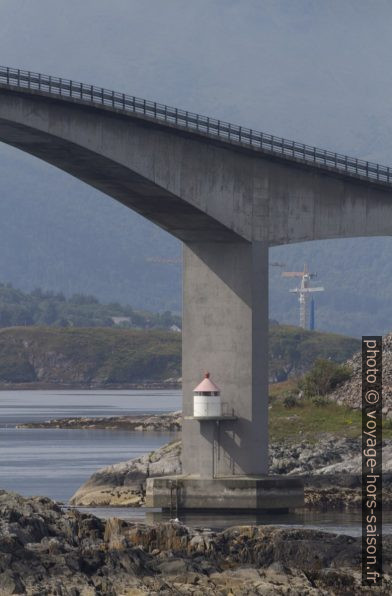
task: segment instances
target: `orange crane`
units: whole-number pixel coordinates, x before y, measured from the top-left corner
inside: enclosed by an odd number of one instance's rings
[[[311,293],[324,291],[324,287],[321,286],[317,287],[311,287],[310,284],[311,280],[315,278],[318,274],[309,272],[307,264],[304,264],[304,268],[302,272],[295,271],[287,272],[282,272],[282,276],[287,278],[296,277],[301,278],[301,283],[299,287],[289,290],[290,292],[299,294],[300,312],[300,327],[304,328],[308,328],[307,321],[308,318],[307,314],[308,300]]]

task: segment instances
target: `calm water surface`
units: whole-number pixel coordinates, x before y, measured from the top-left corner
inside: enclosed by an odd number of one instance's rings
[[[16,425],[26,422],[73,416],[108,416],[173,411],[181,408],[181,391],[148,391],[0,391],[0,487],[27,495],[43,495],[66,502],[83,482],[100,467],[138,457],[168,442],[174,436],[169,433],[148,433],[101,430],[17,429]]]

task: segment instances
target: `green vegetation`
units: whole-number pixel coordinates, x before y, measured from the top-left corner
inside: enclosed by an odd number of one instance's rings
[[[359,437],[361,430],[361,413],[336,404],[336,403],[329,402],[319,408],[311,399],[306,399],[298,400],[295,406],[289,409],[285,406],[284,399],[277,399],[273,401],[270,412],[269,432],[273,440],[289,440],[294,438],[301,439],[315,440],[321,433],[331,433],[342,436],[351,437]]]
[[[162,330],[139,330],[133,329],[68,327],[64,328],[32,326],[0,329],[0,382],[7,383],[34,382],[80,384],[136,383],[145,380],[161,380],[181,377],[181,333]],[[297,376],[311,367],[320,354],[335,352],[339,357],[350,356],[358,346],[357,340],[327,334],[315,333],[286,326],[272,325],[270,329],[272,352],[270,358],[270,371],[285,370]],[[287,386],[288,393],[298,391],[291,380]]]
[[[332,361],[319,358],[315,362],[311,369],[303,377],[298,384],[299,389],[303,391],[304,396],[308,398],[314,398],[320,405],[320,398],[325,396],[350,378],[352,373],[348,366],[336,363]]]
[[[315,440],[323,433],[331,433],[337,436],[354,437],[359,437],[361,433],[361,412],[337,404],[327,399],[326,395],[339,385],[350,378],[351,372],[347,366],[328,360],[316,358],[311,368],[300,378],[276,384],[270,388],[270,433],[273,439],[280,440],[289,440],[301,436],[311,441]]]
[[[361,437],[362,415],[360,410],[354,410],[325,399],[319,401],[309,398],[291,400],[290,395],[295,396],[295,381],[275,384],[270,387],[270,404],[269,433],[273,441],[286,441],[304,439],[311,441],[317,441],[323,433],[328,434],[333,434],[338,437],[350,437],[357,438]],[[392,421],[386,419],[383,423],[383,438],[392,438]],[[286,406],[289,401],[290,407]]]
[[[310,369],[317,359],[330,360],[340,363],[348,359],[356,351],[360,349],[360,340],[346,337],[336,334],[311,331],[287,325],[273,325],[270,329],[270,381],[275,382],[285,381],[290,376],[300,376]]]
[[[69,328],[65,329],[31,327],[27,328],[0,329],[0,382],[14,383],[39,381],[44,383],[81,385],[86,384],[135,383],[145,381],[158,381],[169,378],[178,378],[181,373],[181,338],[179,333],[155,330],[97,329]]]
[[[145,311],[136,311],[130,306],[123,306],[117,303],[102,304],[93,296],[76,294],[68,299],[61,293],[45,292],[39,289],[26,293],[14,288],[9,284],[0,284],[0,327],[40,325],[66,327],[109,327],[118,326],[126,328],[133,328],[150,329],[154,328],[169,329],[173,324],[181,328],[181,318],[168,311],[161,313],[153,313]]]

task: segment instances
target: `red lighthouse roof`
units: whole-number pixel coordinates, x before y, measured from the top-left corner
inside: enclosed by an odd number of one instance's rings
[[[220,392],[220,388],[210,379],[210,373],[206,371],[204,379],[201,382],[196,388],[195,386],[194,392]]]

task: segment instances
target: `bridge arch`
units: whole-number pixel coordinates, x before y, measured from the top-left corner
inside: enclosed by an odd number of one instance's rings
[[[326,238],[390,235],[392,230],[390,207],[392,192],[392,173],[390,168],[258,132],[213,119],[93,86],[21,70],[0,67],[0,141],[18,148],[50,163],[120,201],[184,241],[265,241],[272,245]]]

